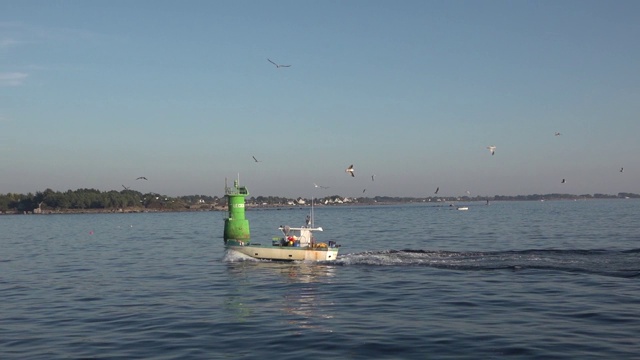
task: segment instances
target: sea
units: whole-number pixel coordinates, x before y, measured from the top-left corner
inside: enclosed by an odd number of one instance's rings
[[[118,214],[24,215],[0,216],[0,359],[516,359],[640,359],[640,199],[609,199],[600,200],[469,203],[467,212],[442,203],[426,203],[362,206],[313,206],[314,223],[325,231],[317,234],[318,241],[336,241],[341,247],[337,262],[328,263],[256,261],[225,250],[222,237],[225,211]],[[301,226],[312,209],[308,206],[247,211],[253,241],[270,242],[280,225]]]

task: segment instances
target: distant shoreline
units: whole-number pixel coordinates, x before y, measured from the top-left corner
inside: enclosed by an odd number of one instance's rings
[[[95,189],[80,189],[63,192],[46,189],[45,191],[26,194],[9,193],[0,195],[0,214],[28,214],[109,213],[169,212],[224,210],[227,204],[225,197],[194,195],[175,197],[153,193],[144,194],[133,190],[127,190],[102,192]],[[311,203],[321,206],[349,206],[418,203],[440,204],[507,201],[537,201],[640,198],[640,194],[620,192],[614,195],[596,193],[577,195],[560,193],[507,196],[499,195],[490,196],[478,195],[471,198],[470,194],[463,196],[394,197],[390,196],[358,197],[350,197],[335,195],[309,199],[301,197],[294,198],[277,196],[258,196],[246,197],[245,202],[247,208],[280,208],[306,206]]]
[[[128,208],[106,209],[47,209],[18,212],[6,211],[4,212],[0,211],[0,216],[5,215],[56,215],[79,214],[129,214],[152,213],[204,212],[213,212],[228,211],[227,206],[204,206],[196,208]],[[435,207],[449,207],[456,203],[477,203],[484,204],[486,200],[469,200],[443,201],[438,202],[428,201],[396,201],[364,203],[320,204],[313,204],[317,207],[336,207],[351,206],[355,207],[366,206],[384,206],[406,204],[429,204]],[[634,198],[618,198],[558,198],[535,200],[510,199],[492,200],[488,203],[518,201],[525,202],[538,201],[542,202],[547,201],[551,202],[556,201],[577,201],[606,200],[626,200]],[[266,210],[279,210],[311,207],[309,204],[288,204],[262,205],[246,204],[247,211]]]

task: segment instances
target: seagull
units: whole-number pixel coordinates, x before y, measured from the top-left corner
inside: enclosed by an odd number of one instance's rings
[[[345,172],[350,173],[352,177],[355,177],[353,166],[353,164],[349,166],[345,171]]]
[[[278,68],[283,67],[289,67],[292,65],[280,65],[276,63],[269,59],[267,59],[267,60]]]
[[[562,184],[566,183],[566,180],[563,178],[561,182]]]
[[[491,155],[494,155],[495,153],[496,146],[492,145],[490,146],[489,147],[488,145],[487,150],[488,148],[491,153]]]
[[[326,186],[322,186],[315,184],[317,183],[312,184],[314,185],[314,187],[323,189],[327,189],[330,188]]]
[[[439,190],[439,188],[438,186],[434,194],[438,194]]]
[[[620,172],[622,173],[624,169],[625,168],[621,167]]]
[[[560,132],[555,132],[555,136],[559,136],[562,135]]]
[[[139,179],[148,180],[146,177],[142,176],[137,178],[135,179],[137,180],[141,180]]]
[[[263,161],[259,161],[259,160],[254,157],[256,156],[252,156],[255,162],[261,162]]]

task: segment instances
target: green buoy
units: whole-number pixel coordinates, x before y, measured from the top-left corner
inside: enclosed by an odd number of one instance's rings
[[[238,180],[234,180],[234,186],[232,187],[225,186],[225,195],[228,199],[228,218],[225,219],[224,232],[224,243],[227,245],[228,241],[241,242],[245,245],[248,245],[250,241],[250,234],[249,221],[245,217],[245,199],[249,194],[248,189],[244,186],[240,186]]]

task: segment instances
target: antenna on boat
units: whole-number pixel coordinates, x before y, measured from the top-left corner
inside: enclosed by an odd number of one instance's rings
[[[314,198],[312,195],[311,202],[311,214],[310,225],[312,229],[314,226]]]

